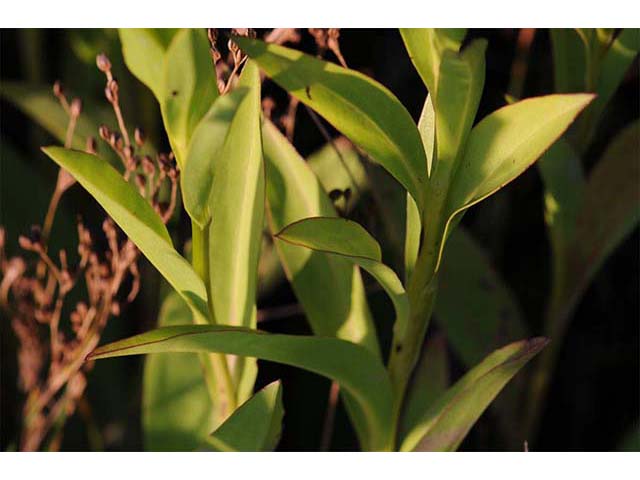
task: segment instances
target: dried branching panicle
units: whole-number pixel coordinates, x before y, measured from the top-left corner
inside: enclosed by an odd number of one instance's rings
[[[318,51],[318,56],[323,57],[328,49],[334,54],[343,67],[348,68],[345,60],[341,53],[339,43],[340,29],[336,28],[330,28],[326,29],[318,28],[309,28],[308,30],[315,40]]]
[[[49,236],[61,195],[76,182],[67,171],[60,169],[55,189],[52,195],[43,226],[34,225],[28,235],[21,235],[18,241],[25,254],[11,258],[5,256],[6,233],[0,226],[0,307],[7,311],[18,342],[19,386],[26,393],[20,449],[29,451],[41,449],[46,442],[49,449],[55,449],[60,443],[62,426],[66,418],[73,414],[86,389],[87,374],[93,364],[84,362],[87,354],[95,348],[110,317],[119,315],[125,305],[133,301],[140,289],[140,276],[137,264],[139,250],[119,229],[109,217],[102,222],[102,234],[106,241],[95,241],[94,235],[81,219],[77,220],[77,262],[71,265],[66,250],[61,250],[53,257],[48,250]],[[106,55],[99,54],[96,61],[98,67],[106,76],[105,96],[112,106],[118,125],[118,132],[103,124],[97,133],[120,158],[124,167],[123,177],[128,180],[133,174],[141,195],[148,200],[166,224],[175,208],[179,175],[173,154],[158,153],[155,159],[138,151],[145,143],[144,135],[139,127],[134,130],[135,144],[131,144],[119,103],[118,84],[111,74],[111,63]],[[65,147],[72,147],[77,120],[82,113],[82,101],[76,98],[69,101],[60,82],[55,82],[53,92],[68,115],[68,121]],[[86,298],[65,308],[69,295],[81,283],[86,291]],[[87,153],[97,153],[97,143],[95,137],[88,137],[85,144]],[[160,202],[161,192],[169,191],[169,202]],[[72,311],[66,316],[62,315],[68,308]]]

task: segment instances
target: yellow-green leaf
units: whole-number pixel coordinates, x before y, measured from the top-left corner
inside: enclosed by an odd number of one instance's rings
[[[368,450],[386,450],[391,448],[391,385],[384,367],[379,359],[363,347],[342,340],[331,338],[271,334],[239,327],[212,325],[191,325],[161,328],[97,348],[87,359],[92,360],[127,355],[176,352],[212,352],[253,357],[302,368],[337,381],[350,400],[358,405],[367,429],[363,447]]]
[[[206,438],[204,443],[199,450],[212,451],[268,452],[274,450],[280,438],[284,410],[282,402],[282,384],[277,380],[263,388],[243,404],[219,427],[211,435]]]
[[[421,209],[426,178],[426,159],[416,126],[405,108],[389,90],[361,73],[326,62],[292,49],[244,37],[233,37],[241,49],[257,62],[262,69],[277,83],[298,99],[318,112],[334,126],[392,174],[412,195]]]

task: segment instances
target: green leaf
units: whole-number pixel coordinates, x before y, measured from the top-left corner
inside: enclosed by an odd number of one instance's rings
[[[156,94],[161,106],[164,122],[172,147],[180,166],[184,166],[190,139],[199,122],[209,109],[218,96],[217,77],[209,49],[209,44],[204,29],[182,29],[175,35],[165,55],[161,96]]]
[[[590,110],[591,129],[595,129],[599,118],[620,84],[640,49],[640,29],[636,28],[623,29],[610,46],[602,60],[597,79],[595,92],[597,96],[589,110]]]
[[[564,28],[550,30],[551,43],[553,55],[554,67],[555,90],[559,93],[570,93],[584,91],[586,88],[586,50],[583,42],[575,29]]]
[[[162,98],[164,81],[164,58],[175,30],[167,29],[143,29],[121,28],[119,32],[124,57],[127,67],[139,80],[152,90],[156,98]]]
[[[266,452],[275,450],[280,437],[284,410],[282,402],[282,387],[280,382],[276,381],[265,387],[243,404],[214,432],[208,437],[200,450],[215,451]]]
[[[397,338],[401,338],[408,324],[409,310],[408,298],[402,284],[392,269],[381,263],[381,256],[380,247],[374,238],[361,226],[357,223],[347,219],[326,217],[317,217],[300,220],[289,225],[275,236],[280,239],[290,243],[330,254],[343,256],[367,271],[379,282],[391,299],[396,312],[396,319],[393,330],[397,332]]]
[[[274,237],[274,243],[278,251],[283,268],[315,334],[336,337],[363,345],[375,355],[380,356],[376,332],[366,299],[364,287],[359,269],[346,259],[312,251],[306,248],[289,244]],[[273,235],[289,224],[308,217],[317,216],[336,216],[335,210],[319,182],[304,160],[273,124],[265,120],[262,128],[267,177],[267,206],[269,229]]]
[[[581,160],[568,142],[561,138],[551,147],[537,163],[540,172],[545,186],[545,221],[549,230],[552,245],[554,249],[554,254],[560,254],[560,249],[566,248],[573,237],[577,215],[582,203],[585,180]]]
[[[147,201],[112,167],[99,157],[82,152],[51,146],[41,150],[67,171],[89,192],[171,285],[202,318],[207,318],[207,296],[204,284],[190,265],[173,247],[168,231],[159,216]]]
[[[404,254],[405,278],[405,283],[407,283],[412,274],[418,255],[420,243],[420,238],[422,230],[422,221],[417,206],[411,197],[407,194],[406,207],[406,220]],[[435,113],[430,93],[426,100],[418,123],[418,127],[422,142],[426,153],[428,173],[430,174],[432,166],[435,149]]]
[[[186,451],[195,449],[213,429],[215,422],[214,414],[198,355],[191,353],[177,353],[170,356],[164,355],[151,355],[145,358],[143,381],[142,416],[145,449],[151,451]],[[176,292],[170,292],[162,304],[158,321],[158,326],[169,326],[193,323],[193,317],[189,308]]]
[[[636,228],[640,218],[640,209],[638,205],[637,179],[640,175],[640,165],[638,159],[640,152],[640,122],[636,121],[618,133],[590,174],[584,191],[582,208],[578,214],[573,240],[568,248],[570,254],[568,266],[573,283],[578,290],[586,286],[605,260],[626,237]]]
[[[223,149],[231,123],[239,109],[240,104],[249,91],[245,88],[239,88],[226,95],[219,98],[199,124],[192,137],[186,158],[186,164],[180,178],[182,195],[185,208],[193,220],[203,229],[211,219],[210,207],[214,172],[216,168],[221,168],[227,160],[222,157]]]
[[[389,90],[363,74],[315,58],[298,51],[244,37],[233,37],[241,49],[256,61],[263,70],[278,84],[302,102],[317,111],[337,129],[369,154],[395,177],[412,195],[421,209],[426,178],[426,159],[416,126],[405,108]]]
[[[534,356],[548,343],[547,339],[539,337],[510,344],[493,353],[465,375],[440,397],[425,414],[419,423],[407,436],[401,445],[401,451],[455,451],[477,420],[510,379]]]
[[[400,442],[418,423],[429,407],[448,389],[450,375],[447,354],[447,343],[444,335],[439,334],[431,337],[427,340],[416,366],[412,374],[412,378],[407,388],[399,429]]]
[[[475,365],[489,353],[508,342],[526,336],[527,332],[519,307],[513,294],[493,267],[486,253],[463,228],[458,228],[450,235],[444,255],[440,272],[439,289],[434,312],[438,325],[443,328],[454,351],[467,367]],[[461,302],[461,292],[465,293]]]
[[[406,48],[413,63],[417,71],[421,77],[430,94],[434,95],[438,88],[440,69],[440,63],[443,52],[447,50],[458,52],[461,46],[463,40],[466,35],[466,29],[439,29],[417,28],[401,28],[400,32]]]
[[[337,381],[351,400],[359,406],[367,428],[365,450],[386,450],[391,448],[391,388],[389,378],[381,361],[363,347],[342,340],[330,338],[273,334],[237,327],[213,325],[190,325],[161,328],[98,348],[87,359],[92,360],[127,355],[172,352],[213,352],[254,357],[305,369]]]
[[[343,205],[342,210],[348,213],[359,199],[361,195],[369,188],[367,174],[357,151],[349,141],[344,136],[333,140],[314,153],[307,157],[307,163],[318,179],[327,193],[338,192],[343,192],[343,199],[339,199],[336,205]]]
[[[463,158],[457,169],[447,200],[447,219],[443,237],[447,237],[449,226],[456,216],[468,208],[494,193],[522,173],[544,153],[562,134],[579,114],[593,99],[592,94],[574,94],[570,95],[552,95],[527,99],[499,109],[486,117],[472,129]],[[440,263],[444,242],[441,243],[438,263]]]

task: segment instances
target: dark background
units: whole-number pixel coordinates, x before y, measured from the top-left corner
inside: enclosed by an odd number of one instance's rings
[[[616,450],[625,436],[637,427],[640,401],[638,235],[637,227],[600,269],[575,312],[561,352],[544,415],[536,450]],[[159,112],[149,92],[126,72],[114,31],[8,30],[1,31],[0,79],[50,85],[59,78],[73,94],[85,98],[102,99],[103,79],[94,62],[96,49],[108,52],[125,99],[134,99],[138,109],[124,112],[128,119],[135,119],[158,144],[163,136]],[[495,266],[516,295],[531,331],[539,334],[549,287],[550,253],[543,219],[543,189],[537,169],[529,169],[520,178],[470,211],[462,221],[489,254]],[[56,168],[39,150],[39,146],[56,142],[39,127],[3,99],[1,113],[0,223],[7,227],[9,253],[17,253],[17,236],[42,219],[55,182]],[[142,358],[132,357],[99,362],[89,377],[88,394],[96,427],[101,433],[108,450],[141,450],[140,409]],[[347,30],[341,31],[340,46],[349,66],[372,76],[392,90],[417,120],[427,91],[412,66],[397,30]],[[276,378],[284,379],[285,425],[280,450],[316,450],[319,444],[329,384],[326,379],[292,368],[261,362],[258,387]],[[508,86],[518,30],[472,30],[471,36],[488,38],[486,83],[477,119],[503,105]],[[9,320],[3,316],[0,320],[1,344],[1,448],[8,449],[18,434],[23,396],[17,388],[16,347]],[[597,159],[613,135],[639,115],[638,58],[606,111],[594,144],[587,153],[587,166]],[[110,320],[103,342],[147,330],[155,323],[161,291],[159,279],[148,264],[144,264],[144,289],[122,317]],[[553,71],[549,33],[538,29],[531,48],[524,97],[553,92]],[[520,447],[506,444],[495,433],[491,410],[487,411],[462,445],[461,450],[498,450]],[[325,142],[303,108],[297,116],[295,146],[306,156]],[[64,196],[61,209],[86,217],[99,216],[100,208],[78,187]],[[67,423],[63,450],[90,450],[85,423],[76,415]],[[343,409],[338,410],[332,450],[351,450],[357,445]],[[292,333],[310,333],[302,316],[262,323],[262,329]],[[260,303],[259,307],[292,303],[295,298],[286,284]],[[31,173],[17,178],[8,175],[8,148],[15,152]],[[374,294],[370,303],[377,319],[391,311],[383,294]],[[74,232],[53,230],[54,243],[74,240]],[[304,34],[300,48],[315,53],[312,37]],[[23,193],[17,201],[7,195],[9,185]],[[462,374],[462,366],[451,356],[455,376]],[[265,91],[276,96],[283,95],[266,84]],[[184,236],[181,225],[173,226]]]

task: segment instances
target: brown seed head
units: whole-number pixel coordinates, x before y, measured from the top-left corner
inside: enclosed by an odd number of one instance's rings
[[[136,144],[140,147],[144,145],[146,139],[145,136],[144,132],[140,127],[136,127],[134,131],[134,137]]]
[[[77,118],[81,113],[82,111],[82,100],[79,98],[74,98],[71,103],[70,108],[70,115]]]

